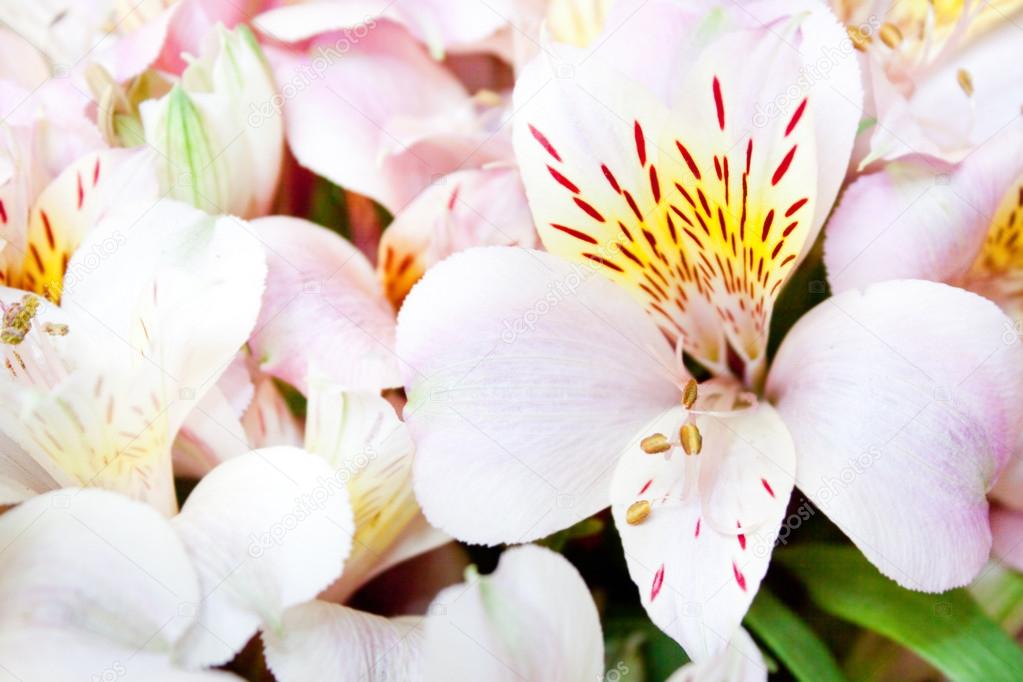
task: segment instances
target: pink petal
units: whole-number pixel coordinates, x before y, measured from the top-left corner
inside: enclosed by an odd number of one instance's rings
[[[915,278],[956,283],[963,283],[981,249],[999,205],[1007,194],[1014,191],[1023,172],[1023,130],[1014,127],[1004,131],[956,167],[921,156],[908,157],[887,164],[880,171],[859,177],[846,191],[829,224],[825,240],[825,259],[830,283],[836,292],[894,278]]]
[[[967,583],[985,563],[991,545],[985,494],[1013,451],[1023,410],[1018,398],[1023,387],[1023,354],[1007,319],[990,301],[942,284],[903,279],[843,293],[817,306],[799,321],[781,345],[768,379],[767,392],[790,428],[799,458],[797,484],[859,547],[883,573],[912,590],[939,591]]]
[[[1001,508],[992,509],[990,518],[992,538],[993,539],[992,552],[996,557],[1017,571],[1023,571],[1023,512]]]
[[[431,269],[408,297],[399,317],[398,353],[407,364],[405,380],[409,398],[404,414],[417,448],[413,471],[417,497],[430,523],[463,540],[481,543],[524,542],[563,528],[606,506],[612,465],[639,427],[679,399],[678,377],[670,347],[642,311],[626,294],[584,266],[574,266],[547,254],[518,248],[491,247],[461,252]]]
[[[362,254],[344,239],[324,228],[301,219],[279,216],[252,221],[253,234],[266,246],[268,263],[267,285],[259,318],[250,340],[252,351],[262,370],[307,392],[307,373],[312,366],[327,378],[344,387],[376,390],[401,385],[397,357],[394,353],[395,318],[372,268]]]

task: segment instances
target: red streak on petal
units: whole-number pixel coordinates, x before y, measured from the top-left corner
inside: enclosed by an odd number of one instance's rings
[[[698,538],[700,534],[701,526],[701,518],[698,518],[696,524],[694,537]]]
[[[551,223],[551,227],[571,236],[583,241],[594,245],[598,243],[597,240],[588,234],[578,230],[562,225]]]
[[[50,249],[53,250],[55,247],[55,241],[53,232],[47,213],[40,209],[40,215],[42,219],[47,241]]]
[[[548,169],[553,178],[560,184],[573,193],[578,193],[580,188],[558,171],[549,165]]]
[[[621,193],[621,189],[616,179],[607,166],[602,164],[601,167],[603,173],[605,177],[608,181],[614,191],[619,194]]]
[[[660,201],[661,195],[659,182],[655,166],[651,164],[649,171],[649,177],[651,189],[655,203],[659,203]]]
[[[720,85],[718,78],[715,76],[713,80],[713,92],[719,126],[723,132],[725,125],[725,114]]]
[[[645,166],[646,160],[645,138],[641,127],[638,121],[634,121],[634,134],[637,153],[641,166]]]
[[[624,272],[623,268],[615,263],[595,254],[587,253],[580,254],[592,261],[605,266],[612,270],[620,273]]]
[[[787,137],[792,132],[804,113],[807,103],[807,99],[804,98],[792,116],[785,130],[784,135]]]
[[[771,496],[771,497],[775,497],[775,493],[770,485],[767,480],[762,478],[761,481],[763,485],[766,490]]]
[[[736,581],[740,588],[745,592],[747,588],[745,578],[743,574],[739,569],[734,560],[732,565],[733,569],[733,573]]]
[[[697,180],[701,180],[701,174],[693,158],[685,146],[680,142],[676,140],[676,145],[683,157],[692,174]]]
[[[531,124],[528,125],[530,131],[534,137],[547,152],[549,154],[558,161],[561,162],[562,160],[560,156],[553,146],[546,137],[546,136]]]
[[[3,223],[7,223],[7,215],[6,210],[4,204],[2,200],[0,200],[0,219]]]
[[[77,172],[77,208],[80,209],[82,208],[84,197],[84,192],[82,180],[80,172]]]
[[[94,165],[93,174],[93,178],[92,183],[95,188],[98,181],[100,173],[100,160],[101,159],[97,158]]]
[[[646,492],[650,487],[652,484],[653,480],[651,479],[645,483],[641,489],[640,489],[638,494],[642,494]]]
[[[771,209],[765,218],[762,230],[761,240],[766,241],[768,235],[773,222],[774,215],[774,211],[775,210]]]
[[[785,217],[790,217],[804,205],[807,203],[808,199],[807,198],[803,198],[793,203],[785,212]]]
[[[604,217],[592,206],[589,203],[577,197],[573,199],[577,205],[586,213],[595,220],[602,223],[605,221]]]
[[[454,210],[455,205],[457,201],[460,189],[460,186],[456,186],[452,192],[449,198],[447,205],[447,209],[449,212]]]
[[[784,176],[788,169],[792,161],[798,145],[794,145],[785,156],[777,168],[772,178],[772,186],[777,184]]]
[[[654,576],[651,588],[650,599],[652,602],[657,597],[661,590],[663,583],[665,568],[664,564],[662,564],[657,571]]]

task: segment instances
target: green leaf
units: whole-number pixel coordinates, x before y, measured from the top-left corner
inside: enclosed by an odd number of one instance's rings
[[[797,680],[809,682],[844,682],[845,678],[831,653],[825,645],[799,617],[766,589],[761,588],[745,619],[745,625],[762,640],[791,672]]]
[[[965,590],[959,589],[939,594],[931,594],[906,590],[882,575],[853,547],[847,546],[807,544],[777,552],[775,557],[802,580],[814,602],[825,611],[885,636],[910,649],[953,680],[987,682],[1016,680],[1023,669],[1023,651],[985,614]]]

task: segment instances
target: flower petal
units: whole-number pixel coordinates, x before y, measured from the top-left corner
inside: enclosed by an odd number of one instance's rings
[[[666,682],[703,682],[711,680],[715,682],[767,682],[768,672],[764,658],[756,644],[744,628],[739,628],[733,636],[726,649],[714,657],[697,663],[688,663],[670,676]]]
[[[1000,560],[1017,571],[1023,571],[1023,513],[1013,510],[1001,508],[992,509],[990,520],[993,541],[992,548],[992,553]]]
[[[889,279],[916,278],[965,285],[988,237],[1012,240],[1022,222],[1013,229],[1013,210],[1018,210],[1019,186],[1023,176],[1023,128],[1011,127],[972,154],[957,168],[919,155],[888,163],[882,170],[859,178],[848,187],[828,226],[825,241],[825,262],[833,291],[842,291]],[[1007,210],[1001,215],[1000,206],[1008,200]],[[1004,222],[1010,229],[996,231]]]
[[[619,462],[612,488],[612,510],[622,541],[631,577],[639,588],[641,600],[654,623],[682,645],[692,660],[702,661],[721,653],[735,634],[765,574],[795,479],[795,455],[791,436],[772,406],[760,403],[754,410],[722,417],[700,416],[694,420],[704,439],[701,453],[687,456],[677,447],[670,456],[645,454],[637,445]],[[662,416],[641,433],[674,433],[686,418],[679,406]],[[638,523],[629,524],[630,508],[641,500],[649,505],[649,516]]]
[[[4,560],[0,565],[0,592],[5,606],[0,617],[0,634],[40,628],[78,640],[91,640],[115,647],[166,653],[191,622],[191,610],[200,598],[196,576],[183,546],[169,524],[152,508],[111,492],[85,489],[66,489],[34,497],[0,516],[0,544],[4,549]]]
[[[588,588],[574,567],[558,554],[540,547],[529,545],[510,549],[502,554],[497,568],[492,574],[483,576],[470,569],[465,583],[444,589],[434,600],[424,624],[422,648],[424,679],[483,679],[499,681],[552,679],[570,681],[597,680],[603,677],[603,639],[598,615]]]
[[[420,679],[420,648],[422,635],[418,617],[389,619],[335,604],[315,600],[289,608],[285,613],[279,628],[265,631],[263,635],[268,666],[279,682],[303,682],[313,679],[329,679],[344,680],[367,679],[377,682],[400,682]]]
[[[231,659],[260,626],[279,627],[284,609],[312,598],[338,576],[351,547],[352,521],[347,490],[321,458],[296,448],[280,447],[254,451],[219,465],[200,481],[172,522],[183,541],[198,571],[202,598],[196,623],[179,642],[178,656],[190,667],[218,665]]]
[[[572,265],[549,254],[510,247],[492,247],[461,252],[431,269],[408,297],[399,316],[398,353],[408,365],[406,380],[409,401],[403,413],[417,447],[414,469],[415,493],[430,523],[458,538],[477,543],[519,542],[538,538],[565,527],[607,506],[611,467],[640,426],[680,399],[679,375],[668,345],[653,324],[629,296],[584,265]]]
[[[1008,320],[990,301],[942,284],[900,279],[840,294],[814,308],[794,326],[780,347],[768,379],[767,393],[790,429],[798,455],[797,483],[802,491],[843,530],[884,574],[911,590],[940,591],[967,583],[985,563],[991,545],[985,494],[1013,451],[1023,408],[1016,398],[1023,389],[1023,353]]]
[[[478,130],[471,100],[462,85],[441,65],[429,57],[408,32],[390,22],[380,22],[357,41],[338,34],[326,34],[313,45],[308,56],[277,50],[267,51],[282,91],[293,95],[284,98],[286,133],[291,150],[301,165],[350,190],[367,195],[395,213],[436,178],[463,166],[474,156],[483,153],[491,133]],[[434,135],[447,137],[439,148],[417,147],[415,142]]]
[[[399,540],[406,529],[420,514],[412,490],[412,461],[414,446],[405,424],[400,421],[393,406],[378,394],[346,390],[322,380],[314,380],[310,391],[306,435],[306,449],[323,457],[335,473],[347,483],[356,525],[353,550],[340,581],[331,588],[330,600],[342,602],[371,577],[386,568],[379,562]]]
[[[562,49],[531,62],[516,84],[515,147],[538,230],[548,250],[578,262],[592,261],[604,265],[604,273],[633,293],[667,335],[682,338],[688,351],[717,373],[730,371],[728,344],[748,366],[745,375],[753,381],[761,371],[773,300],[822,222],[845,169],[859,111],[854,104],[848,123],[826,133],[838,141],[817,150],[817,108],[833,103],[810,92],[795,99],[786,93],[799,81],[802,62],[786,41],[802,41],[814,25],[801,26],[808,16],[788,17],[779,26],[701,31],[706,21],[692,23],[687,52],[666,54],[673,68],[668,102],[640,84],[604,61],[599,42],[592,52]],[[833,33],[839,29],[831,17],[825,17]]]
[[[538,245],[518,169],[503,167],[454,172],[427,188],[396,216],[381,238],[379,246],[378,270],[390,300],[397,309],[410,289],[428,268],[455,252],[476,246],[505,245],[532,247]]]
[[[267,248],[269,271],[266,294],[250,344],[262,370],[308,392],[307,377],[314,363],[315,372],[347,388],[374,390],[401,385],[397,359],[394,353],[395,320],[393,310],[384,296],[374,271],[364,256],[348,242],[325,228],[301,219],[281,216],[260,219],[252,222],[254,232]]]

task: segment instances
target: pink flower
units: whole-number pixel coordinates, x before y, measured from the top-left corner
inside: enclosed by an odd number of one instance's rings
[[[650,617],[698,661],[722,650],[732,638],[767,569],[794,484],[835,522],[882,572],[910,589],[937,591],[968,582],[984,563],[990,548],[985,492],[1010,454],[1021,409],[1014,398],[1023,387],[1020,349],[1001,342],[1005,316],[979,296],[937,283],[900,280],[843,293],[815,307],[792,328],[770,363],[766,352],[772,309],[781,287],[815,239],[842,181],[860,116],[858,71],[852,58],[837,63],[825,82],[800,77],[828,46],[847,45],[843,29],[827,11],[809,2],[783,13],[771,2],[708,11],[650,1],[587,52],[553,47],[527,68],[516,87],[515,144],[535,222],[548,253],[512,248],[471,249],[435,266],[411,292],[399,316],[397,350],[409,399],[404,415],[418,446],[413,473],[417,496],[430,522],[464,541],[486,544],[524,542],[546,536],[611,505],[633,579]],[[697,387],[680,359],[683,350],[714,376]],[[664,49],[637,51],[640,41]]]

